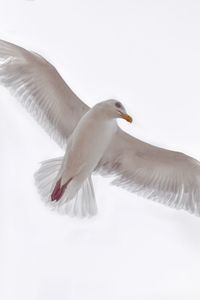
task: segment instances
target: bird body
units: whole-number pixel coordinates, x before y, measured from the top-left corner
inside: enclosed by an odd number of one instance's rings
[[[43,201],[51,207],[62,213],[80,216],[90,216],[97,213],[97,208],[91,175],[95,172],[103,176],[108,175],[113,176],[112,184],[126,189],[145,198],[154,200],[177,209],[183,209],[195,215],[200,215],[200,165],[199,161],[185,154],[157,147],[139,140],[123,131],[116,123],[116,118],[123,118],[131,123],[131,117],[127,114],[125,109],[119,101],[113,100],[104,101],[97,104],[92,109],[77,97],[50,63],[39,55],[16,45],[0,40],[0,83],[9,89],[12,94],[19,100],[57,143],[66,151],[64,157],[54,158],[43,162],[35,175],[36,185]]]
[[[115,119],[109,119],[103,114],[101,114],[101,108],[97,104],[85,114],[80,120],[69,139],[68,142],[62,166],[58,176],[60,181],[60,188],[68,182],[66,193],[68,194],[67,197],[70,201],[73,198],[80,188],[83,182],[94,170],[104,153],[117,129],[117,125]],[[112,104],[113,100],[110,101]]]

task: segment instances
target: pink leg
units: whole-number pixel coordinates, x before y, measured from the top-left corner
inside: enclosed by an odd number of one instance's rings
[[[62,196],[63,195],[68,184],[72,179],[72,178],[67,182],[63,185],[61,187],[61,177],[57,182],[51,195],[51,201],[55,201],[54,200],[58,201]]]

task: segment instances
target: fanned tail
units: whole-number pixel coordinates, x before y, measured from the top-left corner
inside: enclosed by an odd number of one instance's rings
[[[84,217],[94,216],[97,212],[97,208],[93,186],[92,180],[90,176],[84,181],[80,189],[72,200],[67,199],[67,193],[64,193],[59,201],[52,201],[51,196],[54,189],[56,183],[59,178],[59,172],[62,166],[63,157],[51,159],[42,162],[40,168],[35,174],[35,181],[37,188],[42,200],[46,204],[51,208],[62,214],[67,214],[71,216]]]

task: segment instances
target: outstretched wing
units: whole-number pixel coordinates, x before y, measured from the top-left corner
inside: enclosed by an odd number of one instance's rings
[[[71,134],[77,123],[82,116],[90,108],[80,100],[67,85],[53,66],[41,56],[35,53],[30,52],[16,45],[0,40],[0,83],[7,87],[13,95],[17,97],[20,101],[44,128],[48,133],[59,145],[64,146],[69,135]]]
[[[196,160],[182,153],[166,150],[143,142],[127,134],[119,128],[118,131],[102,159],[96,169],[103,175],[111,174],[116,176],[113,182],[114,185],[120,186],[147,198],[152,199],[177,209],[183,209],[200,216],[200,163]]]

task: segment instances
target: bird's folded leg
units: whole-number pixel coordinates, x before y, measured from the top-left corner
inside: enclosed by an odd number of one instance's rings
[[[61,198],[64,193],[67,186],[72,179],[71,177],[65,184],[61,185],[61,177],[57,182],[51,195],[51,199],[52,201],[56,200],[57,201]]]

